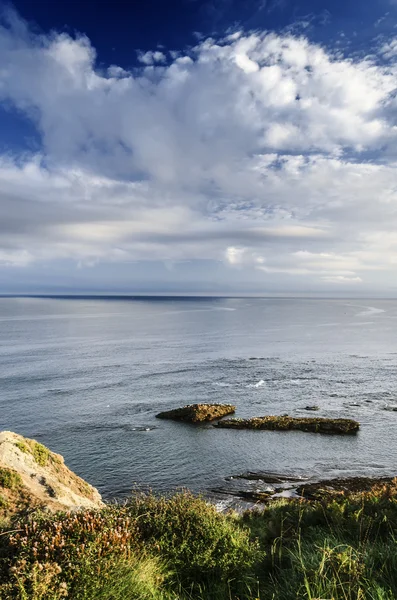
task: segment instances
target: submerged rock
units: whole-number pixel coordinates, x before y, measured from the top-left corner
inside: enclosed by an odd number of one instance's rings
[[[265,416],[263,417],[255,417],[248,419],[241,419],[237,418],[227,419],[213,425],[214,427],[225,428],[243,429],[264,430],[277,430],[281,431],[294,430],[299,430],[307,432],[338,434],[353,434],[357,432],[360,426],[358,422],[351,419],[342,419],[297,417],[283,416]]]
[[[102,505],[101,497],[98,491],[66,467],[62,456],[52,452],[43,445],[36,441],[8,431],[2,431],[0,435],[0,512],[7,516],[26,508],[40,508],[51,511],[81,508],[95,508]]]
[[[193,404],[184,406],[184,407],[162,412],[156,415],[157,418],[164,419],[180,420],[185,422],[196,423],[210,421],[221,418],[221,417],[235,413],[236,407],[232,405],[220,404]]]

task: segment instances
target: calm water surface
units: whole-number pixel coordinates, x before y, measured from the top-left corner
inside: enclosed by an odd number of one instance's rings
[[[395,474],[397,470],[397,413],[384,409],[397,404],[397,301],[363,300],[221,299],[22,299],[0,298],[0,429],[8,429],[39,440],[64,456],[67,464],[107,496],[125,495],[137,484],[164,491],[182,485],[200,491],[219,484],[226,477],[249,469],[330,477],[337,474]],[[308,415],[304,409],[307,404],[320,405],[319,416],[354,417],[363,424],[357,437],[334,437],[295,432],[262,432],[215,430],[210,426],[196,427],[155,419],[156,412],[192,402],[232,402],[238,406],[238,416],[258,416],[266,414]]]

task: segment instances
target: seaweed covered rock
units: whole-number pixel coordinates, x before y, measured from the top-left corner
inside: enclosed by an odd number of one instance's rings
[[[98,491],[66,467],[63,457],[52,452],[39,442],[8,431],[2,431],[0,435],[0,517],[7,517],[26,508],[42,508],[52,511],[63,509],[86,508],[95,508],[102,505],[101,497]]]
[[[262,417],[254,417],[247,419],[234,418],[224,420],[214,424],[214,427],[225,428],[243,429],[264,430],[277,430],[281,431],[294,430],[299,430],[309,432],[335,434],[353,434],[357,432],[360,426],[358,422],[351,419],[342,419],[297,417],[283,416],[266,416]]]
[[[396,497],[397,493],[397,478],[393,477],[381,477],[377,478],[367,477],[344,477],[327,480],[323,480],[311,482],[307,482],[299,486],[296,491],[299,496],[310,500],[321,500],[325,499],[330,501],[334,498],[342,496],[348,498],[361,496],[362,500],[369,496],[375,497],[378,496]]]
[[[234,413],[236,409],[236,406],[225,404],[194,404],[190,405],[187,405],[183,407],[159,413],[155,417],[162,419],[169,419],[193,423],[197,423],[211,421]]]

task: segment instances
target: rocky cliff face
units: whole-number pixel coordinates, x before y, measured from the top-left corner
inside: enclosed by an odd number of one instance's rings
[[[41,508],[52,511],[82,508],[94,508],[102,506],[101,496],[97,490],[75,474],[65,465],[63,457],[52,452],[40,443],[11,432],[5,431],[0,433],[0,516],[8,515],[26,508]]]

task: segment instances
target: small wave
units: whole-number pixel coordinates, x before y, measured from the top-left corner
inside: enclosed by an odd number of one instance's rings
[[[128,432],[134,431],[138,432],[145,431],[151,431],[157,428],[157,426],[150,426],[148,425],[138,426],[130,424],[123,424],[101,423],[82,423],[80,424],[71,425],[66,428],[72,431],[113,431],[120,430]]]
[[[254,384],[248,384],[247,387],[250,388],[259,388],[264,386],[266,382],[262,379],[261,380]]]
[[[384,309],[382,309],[370,306],[364,306],[365,310],[361,311],[355,315],[356,317],[363,316],[368,316],[372,315],[379,314],[386,312]]]

